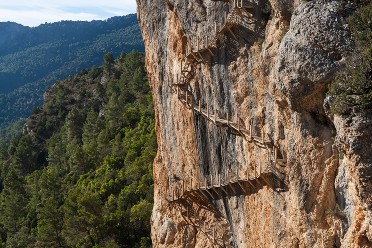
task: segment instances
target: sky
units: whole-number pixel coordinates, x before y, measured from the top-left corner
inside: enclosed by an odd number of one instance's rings
[[[47,22],[55,22],[63,20],[103,20],[115,16],[120,16],[136,12],[136,0],[0,0],[0,22],[8,22],[6,21],[16,22],[26,26],[34,27]]]

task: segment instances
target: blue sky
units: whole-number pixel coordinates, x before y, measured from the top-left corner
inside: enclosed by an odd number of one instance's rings
[[[37,26],[46,22],[54,22],[64,20],[102,20],[114,16],[118,16],[136,12],[136,5],[135,0],[7,0],[0,0],[0,22],[12,21],[28,26]]]

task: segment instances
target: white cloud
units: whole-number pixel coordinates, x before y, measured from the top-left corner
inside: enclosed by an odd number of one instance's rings
[[[136,5],[135,0],[72,0],[60,0],[51,2],[50,0],[15,0],[11,1],[0,1],[0,21],[11,21],[23,24],[29,26],[36,26],[42,23],[49,22],[54,22],[62,20],[91,20],[106,19],[113,16],[124,15],[131,13],[135,13],[136,9]]]

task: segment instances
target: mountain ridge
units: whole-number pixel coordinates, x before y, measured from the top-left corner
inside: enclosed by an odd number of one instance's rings
[[[35,107],[41,105],[44,91],[56,81],[74,74],[83,69],[103,63],[103,54],[111,53],[117,57],[122,51],[127,52],[134,50],[142,52],[144,49],[141,35],[135,13],[125,16],[113,17],[103,21],[65,21],[43,24],[37,27],[27,27],[12,22],[0,24],[0,34],[4,34],[8,30],[8,35],[2,35],[0,53],[0,103],[3,107],[0,111],[0,128],[22,117],[27,117]]]
[[[103,33],[107,33],[119,27],[122,28],[137,24],[136,15],[134,14],[130,14],[125,16],[117,16],[109,18],[105,20],[79,21],[64,20],[57,22],[40,24],[39,26],[35,27],[24,26],[24,25],[14,22],[0,22],[0,32],[2,43],[0,41],[0,56],[6,55],[34,45],[51,42],[50,37],[52,41],[75,40],[81,36],[89,34],[92,35],[96,35],[97,33],[94,29],[100,28]],[[22,46],[17,49],[9,49],[19,44],[17,42],[20,38],[24,39],[28,42],[21,41]],[[56,32],[61,32],[56,36],[49,37],[50,35]],[[84,30],[79,28],[80,25],[84,25]],[[68,35],[77,35],[78,37],[70,36]],[[3,46],[8,44],[9,47]],[[14,32],[9,34],[8,32]]]

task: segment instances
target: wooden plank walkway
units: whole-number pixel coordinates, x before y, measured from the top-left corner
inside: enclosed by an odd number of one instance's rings
[[[220,174],[215,177],[211,174],[209,179],[205,178],[203,182],[193,182],[192,179],[188,180],[182,180],[182,184],[174,184],[171,188],[170,192],[167,192],[168,200],[171,202],[181,199],[190,198],[205,208],[213,212],[213,208],[210,204],[210,199],[215,200],[225,196],[243,194],[241,195],[249,194],[248,190],[253,189],[253,190],[261,188],[266,185],[277,190],[273,182],[271,182],[273,177],[277,180],[284,181],[284,175],[278,171],[274,166],[268,165],[263,172],[261,166],[258,170],[250,171],[247,169],[244,176],[239,175],[239,171],[235,171],[235,176],[231,178],[231,174],[227,171],[225,174],[225,178],[222,179]]]
[[[232,233],[230,229],[230,223],[222,215],[210,201],[207,196],[193,192],[188,190],[184,192],[183,197],[178,199],[171,202],[172,211],[177,210],[182,216],[186,223],[193,226],[203,233],[215,246],[220,247],[231,247],[230,242],[232,237]],[[206,213],[211,212],[213,217],[212,217]]]
[[[230,243],[232,235],[230,228],[230,224],[222,215],[215,206],[211,203],[209,197],[203,194],[204,193],[199,194],[194,191],[187,190],[182,193],[182,197],[178,197],[177,199],[169,200],[171,204],[172,211],[177,210],[182,216],[186,223],[193,226],[203,233],[215,246],[220,247],[231,247]],[[173,199],[176,194],[180,194],[173,191]],[[213,218],[207,214],[208,212],[212,213]],[[175,190],[174,186],[172,189]]]
[[[181,75],[180,82],[177,78],[177,84],[188,84],[195,74],[195,66],[201,63],[206,63],[205,58],[209,55],[214,56],[214,51],[217,47],[219,39],[220,39],[227,33],[231,35],[236,39],[237,39],[235,35],[231,29],[235,26],[239,24],[240,18],[244,18],[244,13],[248,12],[254,9],[256,7],[251,3],[250,3],[245,0],[235,0],[231,13],[226,16],[224,25],[218,29],[215,23],[215,35],[210,41],[206,36],[206,46],[202,48],[200,46],[199,37],[197,37],[197,45],[196,50],[190,49],[187,51],[183,61],[181,61]]]
[[[254,135],[253,131],[253,127],[252,123],[248,123],[248,129],[240,123],[238,116],[236,117],[237,121],[235,122],[230,119],[227,113],[226,119],[221,117],[216,113],[211,113],[209,110],[210,106],[207,105],[206,108],[203,108],[200,100],[196,105],[193,95],[186,89],[182,87],[178,87],[176,92],[179,100],[188,108],[197,114],[201,115],[203,117],[208,121],[213,123],[219,127],[226,127],[232,130],[235,135],[242,137],[249,142],[254,143],[258,147],[262,149],[267,149],[270,155],[269,160],[276,164],[285,164],[286,162],[285,157],[278,158],[278,151],[279,147],[270,139],[266,138],[264,132],[261,132],[261,136]]]
[[[219,29],[215,23],[215,36],[211,39],[205,38],[205,47],[201,46],[200,38],[197,36],[196,45],[196,49],[188,48],[186,54],[181,62],[181,74],[180,79],[177,75],[177,83],[171,85],[172,92],[177,94],[178,99],[188,108],[196,114],[201,116],[219,127],[228,128],[235,134],[242,137],[248,141],[254,143],[257,147],[268,150],[268,155],[269,165],[261,172],[261,166],[257,172],[256,168],[250,174],[248,169],[243,177],[240,177],[239,171],[234,172],[234,177],[227,171],[223,180],[221,180],[221,173],[214,178],[210,174],[210,178],[194,182],[191,179],[187,181],[183,180],[181,182],[170,184],[170,191],[166,192],[166,199],[174,206],[178,206],[179,211],[186,222],[195,227],[207,236],[208,239],[215,245],[219,247],[231,247],[232,234],[228,220],[224,219],[216,207],[214,206],[213,201],[224,197],[236,195],[246,195],[256,192],[264,186],[272,187],[275,191],[275,184],[272,179],[284,181],[284,175],[276,169],[276,164],[281,163],[286,163],[285,158],[278,158],[278,151],[279,147],[273,143],[273,141],[265,137],[264,132],[259,136],[254,135],[252,123],[249,123],[248,128],[240,123],[240,119],[236,115],[236,121],[232,121],[228,113],[225,118],[221,118],[216,112],[211,113],[208,105],[202,106],[201,101],[195,99],[189,82],[195,77],[197,65],[202,63],[206,64],[209,56],[213,57],[220,41],[226,34],[232,36],[236,41],[237,38],[233,31],[235,26],[240,25],[247,27],[255,22],[241,22],[249,17],[249,13],[257,7],[248,0],[234,0],[232,11],[224,17],[225,22]],[[202,210],[214,213],[213,215],[218,217],[215,222],[211,222],[207,217],[200,214]],[[229,0],[221,0],[227,2]]]
[[[260,167],[258,171],[254,170],[250,174],[248,169],[243,177],[239,176],[239,171],[235,171],[235,175],[233,178],[228,171],[225,175],[225,180],[221,181],[221,174],[214,178],[211,175],[208,181],[206,177],[202,183],[198,181],[194,183],[192,179],[186,180],[182,180],[181,183],[176,183],[172,185],[167,193],[167,199],[173,206],[177,206],[179,211],[186,222],[197,228],[202,232],[216,245],[220,247],[230,247],[230,243],[232,235],[228,221],[222,217],[217,208],[211,203],[215,200],[234,195],[247,195],[251,191],[256,192],[264,186],[274,188],[274,183],[270,181],[273,175],[280,180],[284,180],[284,176],[273,167],[269,166],[264,170]],[[207,216],[201,216],[201,209],[214,213],[213,215],[218,217],[217,224],[207,223]],[[221,222],[226,227],[222,228],[216,228],[216,225],[221,226]]]
[[[185,62],[181,62],[181,84],[179,81],[177,76],[177,83],[172,85],[172,92],[177,93],[178,99],[191,109],[196,113],[201,115],[209,121],[220,127],[227,127],[231,129],[233,133],[244,138],[250,142],[254,142],[259,147],[265,149],[275,149],[272,160],[276,163],[284,163],[286,162],[285,158],[277,158],[277,152],[272,140],[265,139],[263,132],[260,137],[259,137],[252,134],[252,126],[250,122],[248,129],[240,124],[238,117],[236,122],[230,121],[229,115],[225,118],[220,118],[217,113],[209,113],[209,106],[202,108],[200,104],[200,100],[196,101],[193,96],[189,82],[195,76],[195,65],[204,62],[204,57],[201,55],[209,52],[213,55],[213,51],[217,46],[219,38],[226,33],[234,35],[231,29],[233,26],[238,24],[239,17],[242,17],[242,11],[248,11],[254,9],[254,5],[246,1],[240,0],[234,0],[234,7],[231,12],[227,17],[225,23],[219,30],[215,26],[216,34],[209,44],[207,41],[207,47],[199,49],[199,39],[197,43],[197,50],[188,52],[185,58]]]

